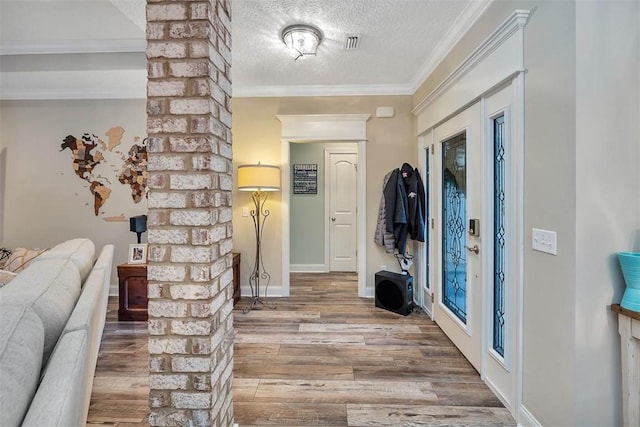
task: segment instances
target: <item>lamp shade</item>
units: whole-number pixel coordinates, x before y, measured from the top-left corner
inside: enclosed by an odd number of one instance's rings
[[[238,167],[238,189],[241,191],[278,191],[280,188],[280,169],[278,166],[268,165],[257,164],[253,165],[242,165]]]

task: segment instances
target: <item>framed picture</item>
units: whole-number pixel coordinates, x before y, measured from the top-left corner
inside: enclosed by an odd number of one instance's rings
[[[317,179],[318,175],[317,164],[293,164],[293,194],[317,194]]]
[[[128,263],[131,264],[143,264],[147,262],[147,244],[130,244],[129,250]]]

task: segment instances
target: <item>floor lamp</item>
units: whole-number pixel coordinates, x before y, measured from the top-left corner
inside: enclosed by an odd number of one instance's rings
[[[251,303],[243,310],[245,314],[261,305],[266,305],[270,308],[275,309],[275,304],[269,304],[260,297],[260,285],[262,280],[264,284],[264,295],[266,300],[268,286],[270,281],[270,274],[265,270],[261,253],[262,245],[262,235],[266,218],[270,215],[270,211],[264,208],[267,198],[267,192],[276,191],[280,190],[280,167],[269,165],[263,165],[259,163],[251,165],[242,165],[238,167],[238,190],[243,191],[251,191],[254,208],[250,212],[254,225],[256,244],[256,250],[254,267],[249,279],[252,295]]]

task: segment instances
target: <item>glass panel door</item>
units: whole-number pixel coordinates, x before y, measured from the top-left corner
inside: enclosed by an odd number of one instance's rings
[[[466,324],[467,318],[466,296],[467,282],[467,263],[465,246],[466,236],[466,132],[442,142],[442,192],[443,196],[442,207],[443,229],[442,233],[443,263],[443,278],[442,303],[462,322]]]
[[[477,370],[481,371],[483,320],[483,243],[478,225],[482,222],[483,208],[484,180],[482,174],[483,149],[481,135],[481,118],[480,103],[476,103],[440,125],[433,130],[437,149],[435,164],[439,167],[437,175],[432,173],[432,178],[437,180],[434,186],[437,190],[436,204],[437,220],[436,236],[432,241],[437,247],[432,249],[440,271],[434,275],[434,320],[454,343]],[[470,232],[468,225],[473,218],[474,230]]]

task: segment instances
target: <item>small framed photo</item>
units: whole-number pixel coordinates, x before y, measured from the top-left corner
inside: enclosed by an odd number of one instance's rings
[[[147,244],[129,244],[129,249],[128,264],[145,264],[147,261]]]

